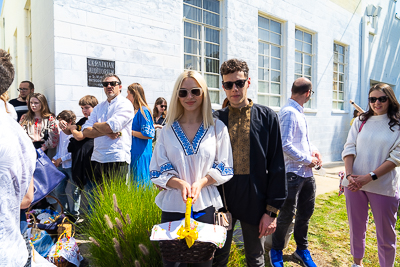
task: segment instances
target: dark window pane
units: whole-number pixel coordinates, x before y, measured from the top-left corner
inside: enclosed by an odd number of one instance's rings
[[[219,101],[219,91],[209,90],[209,94],[211,102],[212,103],[217,103],[218,105]]]
[[[300,64],[295,64],[295,73],[298,74],[302,74],[303,73],[302,70],[302,65]]]
[[[204,9],[212,11],[216,13],[220,13],[220,9],[218,8],[220,8],[219,1],[215,0],[203,0],[203,7]]]
[[[269,68],[269,57],[261,56],[257,57],[259,58],[259,67],[268,68]]]
[[[269,55],[269,46],[270,45],[266,44],[259,42],[259,54]]]
[[[280,54],[281,50],[281,49],[282,48],[278,47],[271,45],[271,56],[279,58],[281,58]]]
[[[269,96],[265,95],[258,95],[258,103],[266,106],[269,106],[269,102],[268,100]]]
[[[186,3],[197,6],[201,8],[201,0],[184,0],[184,3]]]
[[[304,62],[302,60],[302,54],[299,52],[295,52],[295,62],[300,63]]]
[[[312,57],[309,55],[304,55],[304,63],[308,65],[312,65]]]
[[[196,21],[201,22],[201,10],[197,8],[185,5],[184,4],[183,15],[183,16],[189,19]]]
[[[312,46],[310,44],[304,43],[303,44],[303,51],[310,54],[312,53]]]
[[[281,31],[281,24],[278,22],[271,20],[270,23],[270,29],[272,32],[279,33],[280,35]]]
[[[280,70],[280,68],[281,60],[273,58],[271,58],[271,68],[273,69]]]
[[[191,23],[185,22],[184,25],[184,35],[185,37],[189,37],[199,39],[201,39],[201,27],[198,25],[193,24]]]
[[[307,33],[304,33],[304,41],[308,43],[312,43],[312,35]]]
[[[269,84],[266,82],[260,82],[259,80],[258,85],[258,92],[263,93],[268,93],[269,91],[268,86],[269,88]]]
[[[344,65],[340,64],[339,67],[339,72],[344,73]]]
[[[280,107],[280,97],[274,96],[270,96],[269,99],[269,106],[278,107]]]
[[[299,30],[296,29],[295,32],[295,38],[299,40],[303,40],[303,32]]]
[[[280,71],[271,71],[271,81],[280,82]]]
[[[219,73],[219,60],[211,59],[206,58],[205,61],[206,68],[206,72],[217,73]]]
[[[213,88],[219,88],[219,75],[205,74],[204,76],[207,83],[208,87]]]
[[[207,41],[220,44],[219,37],[220,35],[218,30],[215,30],[205,27],[205,37],[206,41]]]
[[[274,94],[280,94],[280,84],[278,83],[271,83],[271,93]]]
[[[194,70],[201,71],[200,61],[200,57],[187,55],[184,55],[184,68],[186,69],[190,69]]]
[[[281,36],[278,34],[271,32],[270,33],[270,39],[271,43],[273,43],[279,45],[281,44]]]
[[[300,41],[296,40],[295,42],[295,46],[296,50],[301,51],[302,51],[302,47],[303,43]]]
[[[258,19],[258,26],[265,29],[269,29],[269,20],[263,17],[259,16]]]
[[[259,29],[258,30],[258,38],[265,41],[269,41],[269,32],[265,30]]]
[[[200,55],[200,42],[185,38],[184,41],[184,52],[187,53],[193,54]]]
[[[207,57],[211,57],[219,59],[219,46],[217,45],[215,45],[207,43],[205,45],[205,56]]]
[[[219,15],[214,14],[207,11],[203,11],[203,21],[204,23],[212,26],[219,27]]]
[[[306,66],[305,64],[304,69],[304,74],[307,75],[311,76],[311,66]]]

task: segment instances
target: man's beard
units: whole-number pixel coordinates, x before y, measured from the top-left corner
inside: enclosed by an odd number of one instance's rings
[[[20,96],[21,99],[25,101],[26,101],[27,97],[28,96],[24,97]]]

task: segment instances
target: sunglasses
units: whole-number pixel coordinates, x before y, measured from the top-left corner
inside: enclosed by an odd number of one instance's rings
[[[178,96],[181,98],[183,98],[187,97],[189,90],[187,89],[180,88],[178,92]],[[190,93],[194,96],[200,96],[202,92],[202,88],[192,88],[191,90],[190,88]]]
[[[245,80],[238,80],[234,82],[222,82],[222,84],[226,90],[230,90],[232,89],[234,84],[235,84],[237,88],[243,88],[245,84],[248,79],[247,77]]]
[[[103,87],[108,87],[109,84],[113,87],[121,83],[117,82],[118,81],[112,81],[110,82],[102,82]]]
[[[160,105],[161,108],[163,108],[167,109],[167,105]]]
[[[30,89],[21,88],[16,89],[19,91],[25,92],[29,90]]]
[[[378,98],[376,97],[369,97],[368,99],[370,103],[375,103],[378,99],[380,103],[385,103],[388,99],[388,97],[386,96],[382,96]]]

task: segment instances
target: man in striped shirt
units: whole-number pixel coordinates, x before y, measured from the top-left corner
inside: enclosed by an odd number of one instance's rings
[[[306,266],[316,266],[311,257],[308,247],[307,235],[309,221],[313,213],[315,204],[315,180],[313,176],[312,168],[316,166],[322,166],[321,156],[317,149],[312,145],[309,139],[308,127],[303,106],[311,97],[313,93],[311,81],[303,77],[295,80],[292,87],[292,94],[286,105],[279,111],[279,118],[281,130],[283,151],[284,152],[286,175],[288,190],[288,195],[282,207],[278,216],[276,230],[272,237],[273,244],[270,253],[270,257],[271,265],[275,267],[283,267],[282,252],[285,242],[285,236],[295,214],[296,216],[294,230],[294,238],[297,245],[297,249],[294,254]]]
[[[32,82],[28,81],[22,81],[20,84],[19,89],[18,87],[19,94],[18,98],[13,99],[8,102],[12,105],[13,105],[17,113],[18,118],[17,119],[18,123],[23,114],[25,114],[28,110],[27,101],[26,103],[27,98],[30,94],[34,93],[34,85]]]

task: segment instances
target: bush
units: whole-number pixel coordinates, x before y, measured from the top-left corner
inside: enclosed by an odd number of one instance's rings
[[[147,186],[127,186],[124,179],[115,177],[112,179],[104,180],[101,186],[96,186],[92,193],[92,200],[90,206],[92,211],[86,214],[86,219],[80,231],[93,242],[90,246],[89,251],[94,264],[98,266],[110,267],[115,266],[162,266],[162,263],[158,248],[158,244],[149,240],[149,236],[153,225],[159,224],[161,216],[161,211],[156,205],[154,200],[158,192],[155,188]]]

